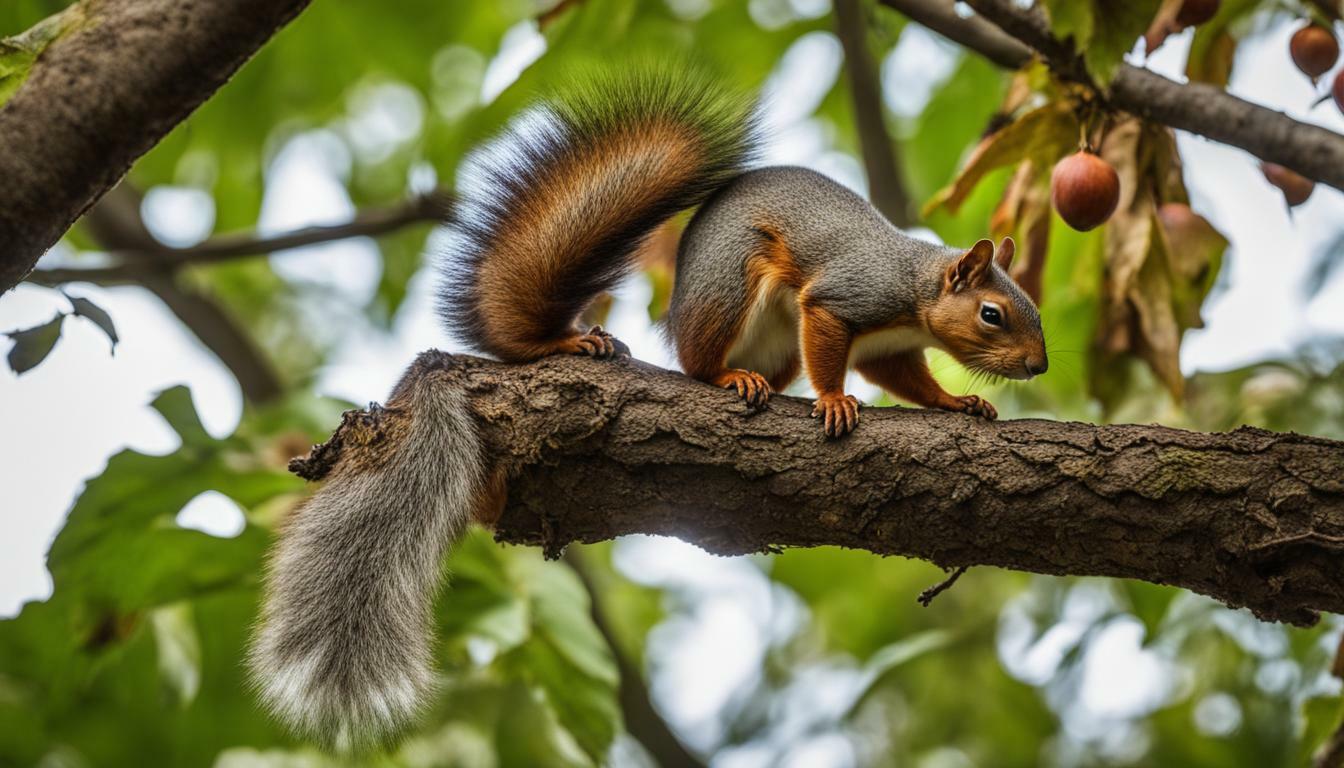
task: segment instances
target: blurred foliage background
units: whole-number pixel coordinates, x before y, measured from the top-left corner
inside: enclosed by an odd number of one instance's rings
[[[176,270],[154,293],[208,302],[247,337],[278,383],[250,400],[236,432],[221,440],[208,435],[186,388],[165,390],[152,404],[181,440],[166,456],[123,450],[83,489],[48,554],[54,594],[0,623],[0,764],[28,766],[203,765],[572,766],[692,761],[719,766],[1301,766],[1340,719],[1339,683],[1328,672],[1343,625],[1336,616],[1309,630],[1270,625],[1179,590],[1135,582],[1049,578],[977,568],[925,609],[914,597],[944,575],[929,564],[824,548],[721,561],[672,543],[637,539],[575,549],[557,563],[474,532],[448,559],[451,584],[438,603],[444,695],[416,732],[389,752],[345,761],[294,741],[256,708],[239,663],[256,607],[259,569],[276,523],[306,492],[284,461],[325,436],[348,404],[313,393],[321,371],[351,333],[390,334],[437,231],[425,220],[379,235],[376,288],[354,294],[280,273],[277,260],[240,258]],[[318,2],[278,35],[233,80],[136,165],[117,196],[172,193],[205,206],[209,225],[194,237],[257,229],[278,156],[301,138],[335,170],[356,209],[393,206],[436,189],[452,191],[468,154],[519,114],[547,77],[581,63],[678,54],[701,60],[738,88],[760,89],[794,56],[835,43],[836,18],[825,0],[587,0],[540,4],[531,0],[408,1],[395,4]],[[1151,126],[1111,127],[1102,151],[1128,179],[1127,214],[1087,235],[1068,230],[1041,202],[1042,173],[1078,140],[1080,99],[1036,68],[1006,73],[958,49],[916,113],[883,112],[909,199],[928,206],[916,222],[947,243],[969,243],[990,231],[1015,235],[1036,261],[1053,371],[1032,386],[980,385],[1004,415],[1157,422],[1213,431],[1244,424],[1344,438],[1344,352],[1329,339],[1234,371],[1180,375],[1179,342],[1217,281],[1225,242],[1211,228],[1183,241],[1158,214],[1163,203],[1188,203],[1171,134]],[[1235,41],[1314,10],[1281,2],[1225,2],[1217,23],[1195,33],[1190,76],[1225,83]],[[856,112],[875,105],[837,72],[807,110],[838,169],[861,168]],[[1051,4],[1057,25],[1097,30],[1087,65],[1105,73],[1144,29],[1090,16],[1091,3]],[[234,537],[213,536],[175,523],[179,509],[213,489],[243,509],[246,522]],[[43,266],[98,267],[119,244],[92,218],[76,226]],[[880,64],[906,31],[904,17],[865,1],[862,46]],[[10,0],[0,8],[0,34],[18,34],[66,6],[58,0]],[[648,315],[655,320],[666,293],[666,264],[650,261]],[[1309,292],[1328,283],[1344,248],[1322,250]],[[521,58],[518,79],[495,84],[488,74],[501,57]],[[969,387],[965,375],[943,361],[934,366],[949,387]],[[60,323],[38,346],[55,345]],[[175,308],[187,325],[205,320]]]

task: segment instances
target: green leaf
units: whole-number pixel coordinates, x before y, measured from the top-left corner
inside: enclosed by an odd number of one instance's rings
[[[1124,55],[1134,48],[1136,42],[1149,26],[1161,5],[1161,0],[1127,0],[1120,2],[1109,0],[1044,0],[1054,35],[1062,40],[1072,39],[1074,49],[1081,52],[1088,70],[1100,85],[1109,83],[1122,61]]]
[[[66,315],[59,312],[52,320],[40,325],[7,333],[14,343],[7,357],[9,365],[17,374],[21,374],[39,365],[53,349],[61,334],[62,324]]]
[[[1043,0],[1042,5],[1045,7],[1054,36],[1063,41],[1071,41],[1075,49],[1081,51],[1087,50],[1092,40],[1095,23],[1092,0]]]
[[[574,574],[565,566],[529,557],[523,577],[529,588],[534,637],[523,649],[529,674],[544,691],[560,723],[595,764],[601,764],[622,722],[616,695],[619,684],[619,674],[607,643],[592,622],[587,592]]]
[[[107,336],[111,344],[111,348],[114,353],[119,340],[115,326],[109,314],[99,306],[87,298],[81,297],[73,297],[62,292],[73,308],[73,314],[88,319],[100,328]]]
[[[168,423],[183,441],[184,445],[196,445],[200,446],[215,444],[214,440],[205,429],[201,422],[194,406],[189,388],[184,385],[178,385],[162,391],[150,404]]]

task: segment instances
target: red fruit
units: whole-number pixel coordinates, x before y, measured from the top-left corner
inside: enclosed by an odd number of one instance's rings
[[[1344,70],[1341,70],[1336,76],[1334,80],[1332,89],[1334,101],[1339,109],[1344,113]]]
[[[1329,71],[1337,62],[1340,52],[1338,41],[1330,29],[1314,24],[1310,24],[1296,31],[1290,40],[1290,53],[1294,62],[1299,69],[1314,80]]]
[[[1185,0],[1176,16],[1176,23],[1181,27],[1197,26],[1210,20],[1217,14],[1220,4],[1220,0]]]
[[[1114,168],[1096,154],[1080,151],[1059,161],[1053,169],[1051,180],[1051,198],[1053,206],[1068,225],[1079,231],[1088,231],[1100,225],[1110,218],[1119,203],[1120,184],[1118,175]]]
[[[1265,162],[1261,164],[1261,170],[1267,180],[1282,191],[1285,200],[1291,208],[1302,204],[1309,198],[1314,190],[1315,182],[1285,167],[1272,163]]]

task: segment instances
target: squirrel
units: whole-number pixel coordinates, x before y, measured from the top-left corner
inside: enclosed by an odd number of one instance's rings
[[[966,250],[931,244],[901,233],[861,196],[818,173],[794,166],[750,169],[761,141],[757,105],[686,71],[641,70],[597,78],[547,101],[511,126],[502,143],[480,161],[481,186],[459,199],[439,310],[446,324],[474,347],[508,362],[524,362],[559,353],[609,358],[629,351],[599,326],[580,331],[576,324],[587,305],[633,270],[645,240],[675,214],[699,205],[681,237],[671,304],[664,327],[686,375],[733,391],[755,409],[805,371],[817,395],[813,412],[828,437],[839,438],[857,426],[860,403],[843,389],[849,367],[890,393],[919,405],[995,419],[996,409],[977,395],[950,395],[932,378],[922,350],[938,347],[975,371],[1022,380],[1047,371],[1047,356],[1037,308],[1007,273],[1014,242],[981,240]],[[435,691],[429,625],[443,555],[470,520],[492,521],[507,491],[487,466],[465,395],[430,386],[415,372],[430,364],[423,355],[394,391],[386,410],[396,440],[369,459],[339,459],[322,488],[293,512],[270,559],[261,621],[249,655],[251,671],[265,705],[294,728],[344,750],[377,743],[411,722]]]

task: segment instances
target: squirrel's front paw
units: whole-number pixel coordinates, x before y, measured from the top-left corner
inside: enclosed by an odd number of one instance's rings
[[[758,373],[739,369],[729,369],[721,374],[712,381],[717,386],[729,389],[735,389],[740,397],[752,408],[763,408],[767,403],[772,391],[765,377]]]
[[[954,411],[982,417],[988,420],[997,420],[997,410],[987,401],[975,395],[952,397],[952,403],[946,406],[946,410]]]
[[[823,418],[824,433],[829,437],[840,437],[852,431],[857,424],[859,417],[859,401],[852,395],[841,394],[821,395],[814,403],[814,409],[811,416]]]

